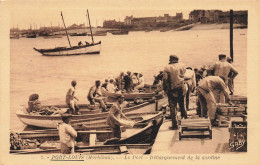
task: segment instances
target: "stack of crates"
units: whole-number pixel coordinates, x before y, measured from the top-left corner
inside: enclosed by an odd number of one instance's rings
[[[227,116],[242,115],[246,113],[246,108],[241,106],[236,105],[234,106],[230,106],[227,104],[217,104],[217,114],[225,116]]]
[[[247,150],[247,122],[243,122],[233,121],[229,129],[230,134],[229,145],[229,150],[232,152],[246,152]]]

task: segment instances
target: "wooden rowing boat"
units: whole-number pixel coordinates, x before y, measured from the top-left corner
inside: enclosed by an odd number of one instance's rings
[[[62,122],[61,121],[61,117],[59,114],[55,115],[46,115],[34,114],[26,113],[25,107],[22,109],[17,111],[16,114],[22,123],[29,126],[33,126],[45,128],[56,128],[58,123]],[[127,114],[139,113],[154,112],[157,110],[161,109],[162,106],[167,102],[167,98],[164,98],[159,100],[153,101],[147,101],[141,104],[135,105],[137,104],[131,104],[130,107],[124,109],[123,112]],[[103,120],[107,118],[108,112],[102,112],[99,108],[92,110],[88,107],[90,106],[86,104],[79,104],[81,115],[72,115],[71,120]],[[59,108],[68,109],[67,105],[48,105],[50,106],[54,106]]]
[[[144,88],[144,91],[140,91],[142,92],[137,91],[130,93],[112,93],[107,91],[106,89],[102,88],[101,87],[102,95],[104,96],[109,98],[107,99],[111,99],[114,100],[116,98],[120,95],[124,95],[125,100],[133,100],[137,98],[146,99],[150,99],[156,97],[162,97],[163,93],[161,91],[163,90],[158,90],[157,88],[150,85],[145,85],[148,86]]]
[[[92,154],[118,154],[122,153],[143,154],[150,148],[154,141],[156,137],[158,131],[164,119],[164,117],[161,112],[156,118],[151,118],[148,123],[144,123],[140,129],[140,125],[136,127],[131,129],[127,129],[122,135],[122,139],[114,139],[113,134],[111,130],[104,130],[98,131],[94,130],[86,131],[78,131],[78,138],[76,139],[77,143],[77,147],[75,147],[75,151],[79,153]],[[29,131],[20,133],[20,137],[23,139],[37,139],[42,144],[48,140],[48,138],[52,140],[53,143],[58,143],[58,135],[57,130],[48,131],[40,130],[33,131]],[[23,154],[33,154],[56,153],[60,153],[60,148],[56,145],[50,145],[50,147],[46,146],[40,147],[41,148],[31,149],[15,150],[11,150],[10,153]]]

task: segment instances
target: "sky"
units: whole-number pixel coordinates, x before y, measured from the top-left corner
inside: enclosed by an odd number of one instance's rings
[[[184,10],[180,8],[169,7],[168,3],[163,4],[158,2],[156,3],[152,3],[149,1],[134,1],[128,0],[124,1],[96,0],[93,2],[88,1],[84,1],[74,0],[76,1],[60,0],[52,1],[48,0],[42,1],[38,0],[30,1],[16,1],[14,4],[14,0],[6,1],[6,8],[8,8],[10,15],[10,28],[17,27],[21,29],[27,29],[31,26],[33,28],[37,27],[37,28],[45,26],[63,26],[63,24],[60,12],[62,11],[66,25],[68,26],[74,23],[79,24],[87,24],[86,10],[89,10],[91,22],[92,26],[102,26],[104,20],[110,20],[123,21],[126,16],[142,17],[161,16],[165,14],[170,14],[171,16],[175,16],[177,12],[182,12],[185,19],[188,19],[188,15],[191,10]]]
[[[142,17],[161,16],[168,14],[175,17],[176,12],[182,12],[184,19],[188,19],[189,12],[195,9],[218,9],[227,11],[231,8],[227,5],[223,5],[222,1],[213,1],[216,3],[200,3],[192,1],[172,0],[0,0],[0,5],[4,6],[4,8],[8,10],[10,18],[10,28],[15,27],[22,29],[28,29],[31,25],[32,28],[44,26],[63,26],[63,25],[60,13],[62,10],[66,26],[72,25],[73,23],[80,24],[87,24],[86,10],[89,10],[91,22],[92,26],[102,26],[104,20],[110,20],[123,21],[126,16]],[[243,4],[241,1],[239,9],[243,8]],[[234,9],[237,8],[233,5]]]

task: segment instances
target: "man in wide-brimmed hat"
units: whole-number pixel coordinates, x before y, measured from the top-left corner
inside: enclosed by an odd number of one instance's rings
[[[61,117],[63,122],[58,126],[59,135],[61,146],[61,153],[64,154],[69,154],[74,152],[75,141],[73,140],[77,137],[77,133],[73,127],[69,124],[69,120],[71,116],[72,115],[66,114],[62,114]]]
[[[184,75],[186,71],[186,66],[185,68],[184,64],[178,62],[179,59],[177,55],[170,55],[169,59],[169,63],[165,68],[163,74],[163,88],[166,93],[168,96],[168,100],[170,108],[171,117],[172,121],[172,129],[177,129],[177,121],[176,117],[177,113],[176,109],[177,103],[179,103],[180,111],[181,111],[181,115],[183,118],[187,118],[187,114],[184,105],[184,97],[186,93],[185,91],[186,91],[184,79]]]

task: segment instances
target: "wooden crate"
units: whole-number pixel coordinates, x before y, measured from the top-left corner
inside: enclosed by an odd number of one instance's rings
[[[212,130],[211,123],[209,119],[210,118],[192,118],[190,119],[183,119],[180,121],[179,130],[179,140],[181,140],[183,138],[208,138],[212,139]]]
[[[247,115],[246,115],[242,113],[230,113],[224,114],[226,113],[222,114],[216,113],[216,117],[218,124],[218,126],[223,127],[228,127],[230,124],[231,118],[234,117],[241,117],[243,120],[244,121],[248,120],[247,119]]]
[[[247,97],[246,96],[232,95],[230,97],[232,103],[237,104],[247,104]]]

